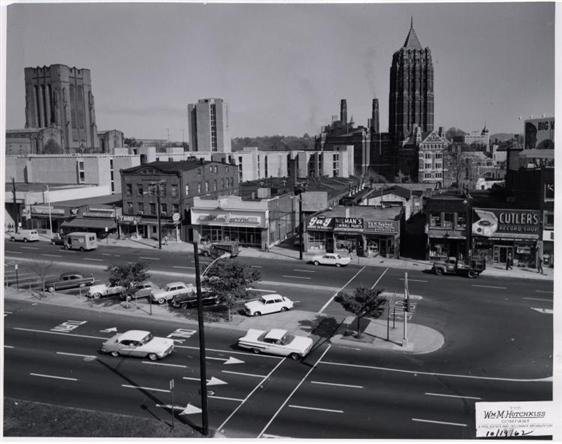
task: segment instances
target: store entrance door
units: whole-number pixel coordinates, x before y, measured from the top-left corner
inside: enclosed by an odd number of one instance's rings
[[[493,259],[495,263],[506,263],[508,255],[513,259],[513,247],[509,246],[505,246],[495,245],[494,248],[493,255]]]

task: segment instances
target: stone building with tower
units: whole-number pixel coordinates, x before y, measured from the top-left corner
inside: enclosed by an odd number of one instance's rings
[[[25,129],[60,128],[60,149],[62,153],[83,152],[95,152],[99,150],[99,142],[95,116],[94,97],[92,91],[90,69],[81,69],[60,64],[33,68],[25,67],[26,124]]]
[[[229,131],[228,106],[224,100],[219,98],[205,98],[198,100],[197,103],[188,105],[188,125],[190,150],[200,152],[212,152],[231,153],[231,143]]]

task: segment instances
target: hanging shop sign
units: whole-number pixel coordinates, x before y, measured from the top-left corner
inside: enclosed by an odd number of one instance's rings
[[[335,218],[334,227],[335,230],[346,231],[362,231],[364,227],[363,220],[362,218],[348,217],[343,218],[339,217]]]
[[[39,214],[44,215],[42,214],[61,215],[65,215],[65,209],[63,208],[57,208],[46,206],[40,206],[34,205],[36,206],[31,206],[31,213],[34,214]]]
[[[386,234],[397,234],[400,230],[399,221],[390,221],[370,220],[366,220],[365,223],[365,233]]]
[[[308,229],[317,230],[328,230],[332,229],[333,225],[333,217],[315,216],[309,220],[307,227]]]
[[[511,238],[519,236],[528,238],[531,237],[538,237],[540,230],[540,212],[536,210],[506,209],[474,208],[475,217],[473,218],[472,231],[474,235],[491,238]]]

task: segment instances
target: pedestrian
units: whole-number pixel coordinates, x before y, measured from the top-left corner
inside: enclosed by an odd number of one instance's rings
[[[164,237],[164,245],[167,246],[168,244],[168,237],[166,234]]]
[[[512,269],[512,257],[511,253],[508,253],[506,260],[506,270],[508,270]]]
[[[537,259],[537,267],[538,273],[542,274],[540,275],[544,274],[543,269],[543,259],[541,255],[539,255]]]

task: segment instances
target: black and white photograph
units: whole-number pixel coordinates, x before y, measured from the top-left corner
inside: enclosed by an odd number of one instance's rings
[[[43,2],[5,0],[0,7],[3,81],[1,172],[4,176],[2,322],[2,437],[36,441],[42,438],[150,438],[402,440],[562,439],[556,390],[558,311],[554,312],[555,268],[555,39],[558,5],[554,2],[365,2],[361,3]]]

